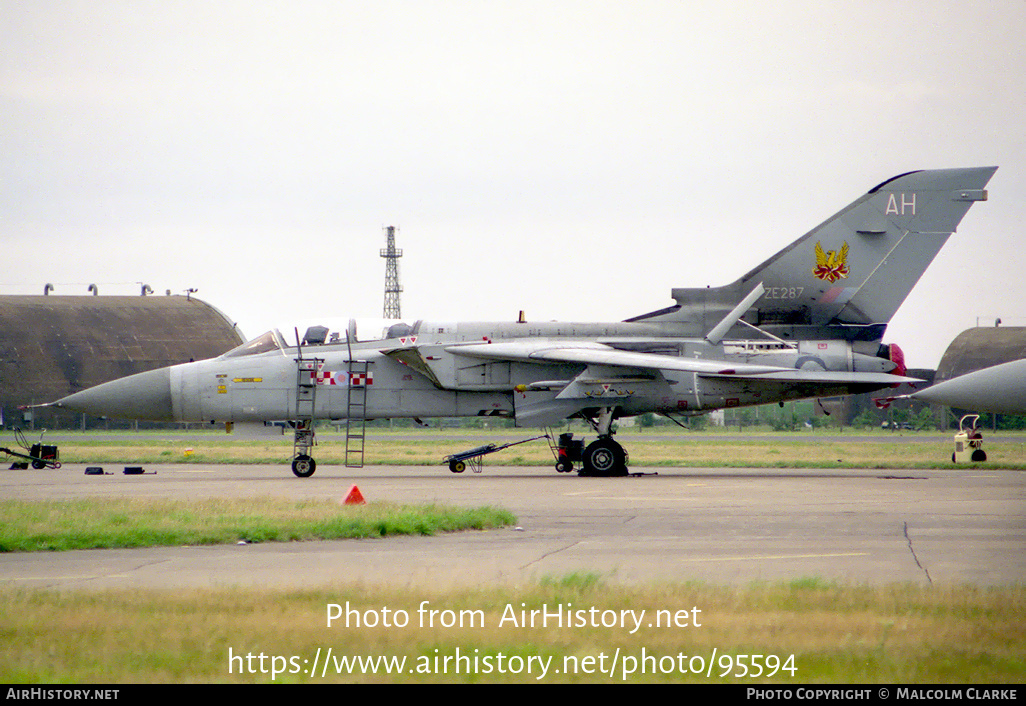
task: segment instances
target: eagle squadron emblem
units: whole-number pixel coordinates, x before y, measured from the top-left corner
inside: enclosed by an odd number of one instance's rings
[[[824,251],[820,241],[815,245],[816,266],[811,272],[818,278],[832,283],[840,279],[849,277],[849,269],[846,262],[849,247],[846,240],[839,251]]]

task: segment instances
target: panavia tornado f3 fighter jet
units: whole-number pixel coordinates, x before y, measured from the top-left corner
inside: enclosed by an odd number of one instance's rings
[[[987,200],[985,188],[997,167],[913,171],[888,179],[730,285],[712,288],[672,289],[673,306],[613,323],[395,321],[369,334],[351,321],[338,331],[322,325],[308,328],[301,342],[272,330],[217,358],[142,373],[84,390],[54,402],[57,406],[96,415],[152,420],[225,422],[288,421],[295,427],[293,472],[302,478],[313,474],[314,422],[406,417],[502,416],[515,418],[517,426],[546,427],[574,417],[589,421],[597,437],[578,454],[581,475],[609,476],[627,474],[627,453],[612,436],[615,419],[645,413],[693,415],[718,409],[865,392],[908,381],[900,348],[882,343],[886,325],[974,202]],[[564,460],[557,470],[573,470]]]

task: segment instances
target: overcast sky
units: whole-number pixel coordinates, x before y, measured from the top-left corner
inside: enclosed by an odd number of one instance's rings
[[[885,340],[902,345],[911,367],[935,367],[951,338],[977,322],[1026,326],[1024,233],[1026,180],[1026,3],[1021,0],[876,2],[280,2],[0,2],[0,237],[4,258],[0,294],[41,294],[47,282],[60,294],[85,294],[91,282],[104,294],[134,294],[144,282],[160,294],[194,288],[251,336],[294,319],[382,315],[384,225],[398,226],[404,319],[512,320],[522,308],[532,320],[616,320],[671,305],[670,288],[727,284],[880,182],[913,169],[999,165],[987,203],[977,203],[895,317]]]

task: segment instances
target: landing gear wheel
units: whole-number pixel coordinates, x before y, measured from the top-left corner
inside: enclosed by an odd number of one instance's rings
[[[297,477],[304,478],[310,477],[314,474],[316,467],[316,463],[313,458],[304,454],[296,456],[292,463],[292,471]]]
[[[601,438],[587,446],[582,457],[583,465],[580,475],[604,477],[627,475],[626,458],[626,452],[618,443],[608,438]]]
[[[573,468],[573,464],[569,462],[564,461],[560,461],[555,464],[555,469],[560,473],[565,473],[572,472]]]
[[[458,460],[454,460],[449,463],[449,468],[451,472],[456,473],[462,473],[466,470],[466,465],[464,461]]]

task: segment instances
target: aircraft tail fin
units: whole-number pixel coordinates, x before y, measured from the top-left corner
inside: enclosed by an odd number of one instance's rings
[[[730,285],[703,289],[674,289],[672,295],[678,304],[672,308],[630,319],[634,321],[703,321],[703,336],[719,323],[759,284],[766,290],[742,315],[743,321],[780,334],[793,327],[811,327],[830,337],[852,337],[851,330],[864,329],[868,338],[878,336],[975,201],[987,200],[986,185],[998,167],[913,171],[885,181]]]

